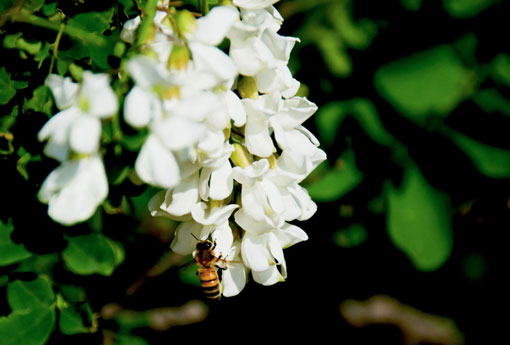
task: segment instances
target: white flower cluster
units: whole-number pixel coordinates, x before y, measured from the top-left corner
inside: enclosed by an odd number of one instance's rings
[[[125,121],[136,129],[146,128],[149,134],[139,153],[135,163],[136,174],[145,183],[165,189],[154,196],[148,205],[153,216],[164,216],[181,221],[171,246],[175,252],[187,255],[195,250],[197,240],[213,239],[216,243],[215,254],[231,262],[222,275],[223,296],[234,296],[243,290],[249,271],[257,283],[268,285],[285,280],[287,272],[283,249],[307,239],[306,232],[289,222],[309,219],[316,212],[316,206],[300,183],[326,157],[317,139],[302,125],[318,108],[306,98],[295,96],[300,83],[291,76],[288,66],[290,52],[298,39],[277,34],[284,19],[273,6],[274,0],[235,0],[229,5],[215,6],[208,14],[197,19],[188,11],[168,10],[162,0],[153,21],[153,33],[140,49],[143,53],[128,60],[124,68],[135,83],[125,98],[123,112]],[[110,107],[99,112],[95,104],[105,104],[113,93],[102,75],[96,76],[86,73],[80,88],[66,79],[52,77],[48,81],[60,109],[71,106],[53,117],[40,132],[40,139],[50,138],[45,150],[47,154],[63,161],[62,166],[50,175],[41,189],[41,200],[49,202],[51,217],[63,223],[86,219],[106,196],[107,188],[101,159],[97,155],[100,130],[99,118],[117,111],[117,100],[112,96]],[[120,38],[133,44],[142,19],[138,17],[125,23]],[[87,212],[71,214],[81,202],[81,198],[87,198]],[[69,151],[87,157],[69,160]],[[104,188],[97,192],[97,180],[105,180]],[[98,84],[89,91],[89,84]]]
[[[61,162],[60,166],[50,173],[43,183],[38,196],[40,201],[49,204],[48,212],[51,218],[64,225],[70,225],[90,218],[98,207],[105,199],[108,193],[108,182],[99,150],[102,126],[101,120],[110,117],[118,111],[118,100],[110,86],[108,76],[104,74],[95,75],[85,70],[81,85],[72,82],[69,77],[64,78],[57,75],[49,75],[45,83],[52,91],[57,106],[61,111],[55,115],[43,126],[38,135],[39,141],[48,140],[43,153]]]

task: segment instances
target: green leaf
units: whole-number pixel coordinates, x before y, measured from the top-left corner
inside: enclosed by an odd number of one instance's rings
[[[30,310],[26,310],[14,311],[6,317],[0,317],[0,337],[2,340],[2,345],[41,345],[45,344],[54,327],[55,321],[55,310],[43,307]]]
[[[302,30],[303,34],[303,42],[315,44],[320,52],[327,67],[334,76],[339,77],[346,77],[350,75],[352,71],[352,64],[349,55],[346,53],[343,41],[336,31],[328,27],[323,26],[319,21],[315,20],[316,21],[310,21],[306,27]]]
[[[453,141],[461,148],[472,161],[481,173],[492,178],[510,178],[510,150],[506,150],[484,144],[468,137],[455,131],[451,130],[447,133]]]
[[[333,144],[339,128],[347,115],[352,115],[364,129],[368,136],[378,143],[385,146],[390,146],[396,141],[384,127],[374,106],[370,100],[362,98],[356,98],[345,101],[339,101],[331,102],[319,108],[315,117],[315,119],[322,145],[327,147]]]
[[[346,228],[336,231],[333,236],[334,243],[341,247],[346,248],[357,246],[364,242],[367,237],[367,232],[365,228],[360,224],[354,224]]]
[[[356,119],[370,138],[381,145],[390,146],[396,141],[392,135],[386,130],[381,121],[378,113],[374,105],[370,100],[361,98],[351,99],[350,108],[351,112]]]
[[[474,79],[469,71],[465,69],[452,47],[448,45],[442,45],[387,64],[376,71],[374,81],[377,90],[385,98],[400,112],[412,120],[422,124],[431,115],[446,117],[459,103],[471,93],[474,87]]]
[[[8,103],[14,96],[16,92],[12,80],[10,79],[10,75],[5,69],[5,67],[1,67],[0,70],[0,105],[3,105]]]
[[[453,247],[453,235],[451,223],[451,211],[449,201],[446,194],[431,187],[414,163],[406,169],[401,188],[397,189],[388,184],[386,190],[388,201],[387,227],[389,235],[394,245],[403,251],[417,268],[422,271],[432,271],[444,264],[449,257]]]
[[[110,26],[112,20],[114,8],[113,7],[103,12],[92,12],[80,13],[76,15],[69,20],[68,25],[72,27],[75,27],[86,30],[90,32],[102,33],[111,27]]]
[[[510,55],[502,53],[498,55],[492,60],[490,64],[492,68],[492,76],[494,79],[507,86],[510,86]]]
[[[338,1],[332,3],[332,4],[325,13],[337,33],[343,40],[347,46],[357,49],[366,49],[370,44],[377,31],[377,27],[375,23],[370,20],[363,18],[356,22],[353,20],[353,16],[350,9],[350,3],[342,1]]]
[[[83,236],[69,237],[67,239],[69,243],[67,248],[62,253],[62,257],[69,270],[77,274],[86,275],[97,273],[103,275],[111,275],[116,265],[116,249],[112,244],[112,240],[100,234],[94,233]]]
[[[28,282],[22,281],[15,281],[7,285],[7,298],[12,311],[7,317],[0,317],[0,337],[3,345],[42,345],[46,342],[53,329],[55,322],[55,314],[54,303],[55,297],[50,282],[42,277],[38,277],[33,281]]]
[[[53,99],[52,101],[51,93],[50,89],[46,85],[41,85],[34,90],[32,98],[29,100],[26,99],[23,106],[24,110],[31,109],[38,112],[42,112],[50,116],[52,115]]]
[[[23,260],[33,255],[25,249],[23,245],[14,243],[11,239],[11,235],[13,228],[10,218],[9,221],[6,225],[0,220],[0,266],[4,266]]]
[[[80,333],[87,333],[90,331],[90,327],[85,324],[92,324],[92,311],[88,303],[85,303],[79,306],[71,306],[61,309],[59,315],[59,327],[62,334],[70,335]],[[87,317],[86,322],[83,318],[83,315]]]
[[[422,0],[400,0],[402,6],[411,11],[415,11],[419,10],[422,4]]]
[[[486,9],[492,5],[495,0],[443,0],[443,4],[446,11],[453,17],[463,18],[467,18],[475,16],[480,12]]]
[[[502,96],[497,89],[483,89],[478,92],[473,98],[474,102],[480,106],[485,112],[489,113],[493,113],[498,112],[507,116],[510,116],[510,100]]]
[[[363,175],[356,167],[354,157],[354,152],[349,148],[344,153],[340,159],[337,167],[331,169],[320,179],[309,185],[305,186],[313,200],[321,202],[328,202],[336,200],[340,198],[351,190],[363,180]]]
[[[315,120],[321,141],[321,144],[327,147],[332,145],[337,134],[339,128],[341,124],[344,120],[348,113],[345,103],[346,102],[337,101],[331,102],[319,108],[315,116]]]
[[[147,341],[140,337],[136,336],[121,334],[119,336],[118,334],[116,345],[148,345]]]
[[[26,281],[17,280],[8,284],[7,291],[7,296],[10,306],[13,311],[18,310],[32,309],[40,307],[51,307],[55,299],[55,296],[51,284],[46,278],[39,277],[34,280],[26,282]]]

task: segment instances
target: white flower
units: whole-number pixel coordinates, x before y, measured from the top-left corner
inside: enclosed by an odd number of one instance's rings
[[[284,225],[278,228],[268,229],[264,232],[259,234],[254,234],[246,232],[242,240],[242,255],[243,261],[252,271],[252,275],[255,281],[264,285],[271,285],[286,279],[287,275],[287,270],[286,263],[283,252],[283,249],[301,241],[307,240],[307,235],[303,230],[296,226],[285,223]]]
[[[229,297],[237,295],[243,290],[246,284],[248,269],[242,261],[241,254],[241,241],[234,241],[230,253],[227,257],[228,264],[226,269],[222,271],[222,280],[223,294],[225,297]]]
[[[60,161],[64,161],[68,158],[70,150],[80,154],[93,154],[98,151],[101,132],[101,119],[110,117],[118,111],[118,101],[116,96],[109,84],[109,77],[105,74],[93,74],[85,70],[83,74],[83,80],[80,85],[72,83],[70,79],[55,75],[48,76],[45,84],[51,88],[54,95],[57,106],[62,110],[51,118],[43,127],[38,134],[38,140],[43,141],[48,139],[45,149],[45,154]]]
[[[280,191],[274,183],[265,177],[269,171],[269,163],[266,158],[253,163],[249,166],[243,169],[237,166],[233,170],[234,179],[242,185],[241,198],[243,207],[241,214],[245,213],[257,223],[263,226],[267,225],[278,226],[283,223],[282,215],[284,211],[284,203]],[[249,231],[249,229],[244,230]]]
[[[43,183],[39,192],[38,197],[40,201],[49,204],[48,213],[53,220],[65,225],[69,225],[86,220],[92,216],[96,209],[106,198],[108,191],[107,179],[101,158],[96,155],[90,157],[74,160],[65,161],[53,171],[48,176]]]
[[[194,220],[181,223],[177,229],[175,237],[171,245],[172,250],[179,254],[186,255],[192,253],[196,246],[196,237],[200,240],[204,240],[210,237],[216,242],[216,247],[215,252],[217,256],[225,256],[230,252],[233,241],[233,236],[232,231],[228,223],[228,218],[238,205],[230,205],[219,208],[215,208],[208,210],[203,203],[198,203],[192,212]]]
[[[264,8],[270,6],[278,1],[279,0],[233,0],[233,2],[236,6],[248,9],[259,9]]]

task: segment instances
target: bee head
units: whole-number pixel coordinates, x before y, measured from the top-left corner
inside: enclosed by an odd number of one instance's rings
[[[200,251],[203,250],[208,250],[212,248],[213,243],[211,241],[208,240],[197,242],[196,249]]]

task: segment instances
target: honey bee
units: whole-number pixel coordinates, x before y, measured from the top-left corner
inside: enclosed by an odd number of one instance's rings
[[[223,269],[227,269],[227,261],[220,256],[216,257],[214,253],[214,249],[217,243],[209,240],[202,240],[197,243],[194,258],[198,266],[198,270],[197,272],[204,292],[207,298],[212,299],[219,299],[221,295],[221,291],[220,280],[218,272],[218,268]]]

